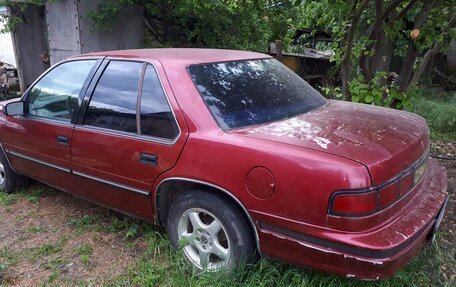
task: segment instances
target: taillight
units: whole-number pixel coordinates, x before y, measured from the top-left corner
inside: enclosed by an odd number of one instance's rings
[[[424,177],[428,165],[427,154],[425,156],[402,173],[396,177],[378,186],[359,190],[337,191],[332,194],[330,199],[328,212],[333,215],[344,216],[365,216],[384,209],[388,207],[396,202],[414,188]]]
[[[376,211],[377,207],[377,193],[375,189],[374,191],[361,193],[357,192],[343,193],[337,194],[333,197],[331,207],[331,213],[339,215],[366,215]]]
[[[402,178],[401,178],[399,182],[399,196],[401,197],[404,195],[413,188],[414,184],[414,177],[413,172],[411,172]]]
[[[393,183],[381,188],[379,191],[379,206],[380,208],[384,208],[390,205],[397,200],[399,196],[398,191],[398,187],[397,183]]]

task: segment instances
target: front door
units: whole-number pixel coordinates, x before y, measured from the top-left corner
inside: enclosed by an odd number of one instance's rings
[[[94,88],[83,120],[75,127],[71,149],[73,173],[77,176],[77,186],[79,194],[98,203],[133,216],[151,221],[153,217],[151,190],[154,181],[160,174],[174,166],[184,144],[186,135],[182,132],[166,94],[171,94],[170,89],[166,90],[161,82],[155,65],[142,62],[110,59],[105,69]]]
[[[39,79],[28,91],[24,97],[25,101],[25,114],[21,116],[8,117],[5,132],[5,142],[4,147],[7,152],[13,168],[20,173],[63,190],[70,191],[73,185],[70,168],[70,148],[74,122],[79,108],[80,96],[82,97],[83,89],[95,69],[97,60],[81,60],[66,62],[55,67]]]

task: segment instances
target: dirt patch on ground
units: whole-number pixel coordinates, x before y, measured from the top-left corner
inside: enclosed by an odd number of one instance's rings
[[[137,247],[142,244],[140,239],[134,241],[125,239],[125,234],[117,231],[123,228],[113,227],[113,222],[120,222],[117,218],[112,216],[106,209],[64,193],[51,190],[42,184],[34,183],[28,190],[25,196],[21,194],[14,201],[4,206],[0,206],[0,256],[10,268],[3,267],[3,284],[15,286],[36,286],[40,283],[52,283],[58,285],[77,285],[80,281],[101,283],[107,278],[112,278],[123,274],[129,265],[133,264],[138,256]],[[37,197],[32,195],[35,190],[46,190]]]

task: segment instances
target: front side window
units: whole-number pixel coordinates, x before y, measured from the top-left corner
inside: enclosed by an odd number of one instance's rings
[[[193,80],[203,99],[206,103],[210,111],[222,129],[236,128],[280,120],[301,114],[324,105],[327,101],[320,94],[301,78],[292,71],[275,59],[264,59],[260,60],[248,60],[200,65],[188,67]]]
[[[27,113],[31,115],[47,118],[51,118],[64,121],[70,121],[73,114],[78,108],[78,98],[87,77],[95,64],[96,60],[82,60],[63,63],[52,70],[38,81],[31,89],[27,97]]]
[[[156,72],[154,68],[150,65],[148,65],[145,73],[142,90],[140,118],[141,134],[161,138],[170,139],[174,139],[177,135],[179,131],[170,107],[168,103],[164,92]]]
[[[137,134],[136,117],[136,108],[139,82],[141,75],[143,63],[123,61],[111,61],[106,68],[101,77],[93,93],[86,115],[85,124],[94,126],[104,128],[133,133]]]

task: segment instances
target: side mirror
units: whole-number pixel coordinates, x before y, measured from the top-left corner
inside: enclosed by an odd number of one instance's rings
[[[12,102],[5,105],[4,110],[4,114],[8,116],[24,115],[25,103],[22,101],[18,101],[16,102]]]

